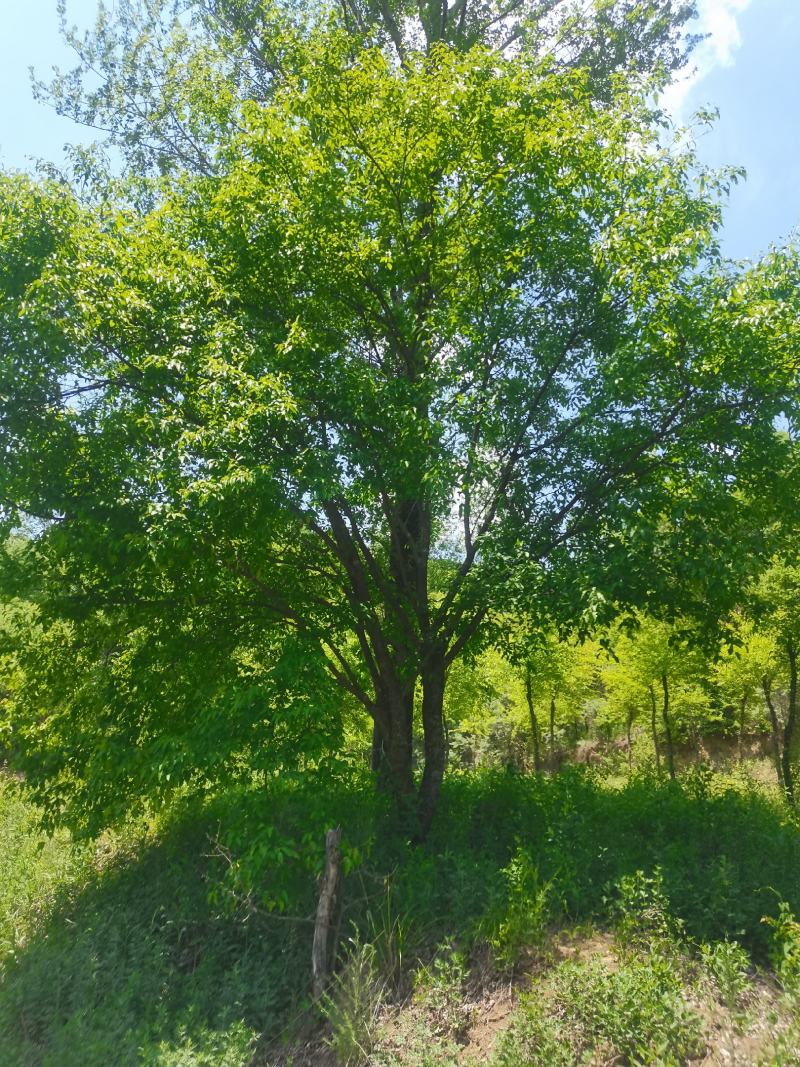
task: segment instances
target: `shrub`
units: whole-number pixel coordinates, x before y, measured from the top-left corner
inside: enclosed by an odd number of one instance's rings
[[[662,870],[657,866],[652,876],[648,876],[642,871],[636,871],[633,875],[621,877],[617,885],[617,894],[611,903],[610,912],[615,924],[616,943],[624,954],[644,951],[671,958],[675,955],[682,938],[683,924],[672,915],[664,891]]]
[[[469,1024],[470,1013],[465,1010],[463,1001],[464,985],[467,973],[465,956],[448,945],[443,945],[430,962],[420,967],[415,976],[415,1000],[424,1007],[430,1024],[437,1034],[458,1039],[465,1034]]]

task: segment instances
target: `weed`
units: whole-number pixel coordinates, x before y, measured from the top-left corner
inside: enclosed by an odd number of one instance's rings
[[[463,988],[467,973],[465,956],[446,944],[440,948],[430,963],[419,968],[415,976],[415,1001],[424,1005],[431,1026],[439,1034],[453,1037],[457,1040],[463,1037],[468,1027],[470,1017],[463,1004]]]
[[[800,1021],[794,1019],[789,1024],[777,1037],[773,1048],[767,1058],[761,1060],[761,1067],[800,1067]]]
[[[579,1029],[583,1041],[593,1048],[604,1045],[612,1052],[615,1062],[629,1064],[679,1065],[702,1050],[700,1021],[684,1000],[683,981],[668,961],[652,956],[648,959],[625,961],[614,971],[607,971],[598,963],[586,965],[565,965],[558,982],[558,998],[565,1014]]]
[[[749,955],[737,942],[725,940],[725,941],[701,945],[701,958],[703,966],[713,980],[722,1003],[734,1020],[741,1020],[741,1006],[749,985],[748,971],[750,964]]]
[[[800,1003],[800,922],[794,916],[789,906],[785,901],[780,901],[778,918],[767,917],[764,921],[774,929],[772,956],[774,967],[787,995]]]
[[[504,880],[503,893],[494,903],[487,918],[484,929],[497,963],[503,968],[514,969],[526,953],[543,948],[546,942],[550,920],[549,901],[551,884],[542,881],[529,853],[523,847],[518,847],[509,863],[501,872]]]
[[[370,948],[384,1003],[399,996],[422,959],[429,973],[431,1005],[413,1005],[403,1063],[448,1062],[454,1041],[433,1031],[460,1033],[447,999],[459,984],[452,960],[434,965],[436,945],[455,945],[471,958],[489,938],[503,967],[518,967],[530,950],[541,958],[551,924],[564,915],[573,923],[615,923],[625,975],[644,953],[677,961],[676,978],[687,975],[686,943],[736,941],[758,962],[766,961],[772,945],[787,1004],[799,986],[800,842],[797,825],[778,797],[722,774],[682,785],[642,774],[613,787],[586,769],[566,768],[551,778],[485,771],[451,776],[444,784],[440,810],[426,846],[415,846],[384,823],[384,809],[367,776],[309,781],[282,777],[170,809],[157,824],[142,822],[96,842],[74,843],[63,832],[48,840],[36,828],[37,813],[10,778],[0,787],[0,968],[0,1060],[11,1067],[132,1065],[187,1060],[247,1064],[250,1036],[272,1048],[307,1005],[317,866],[323,858],[324,826],[342,824],[352,860],[342,890],[346,918]],[[527,1021],[528,1044],[547,1048],[553,1027],[567,1048],[577,1033],[593,1044],[612,1038],[588,1035],[587,1024],[559,995],[555,980],[546,988],[548,1023]],[[761,921],[776,893],[787,903],[770,928]],[[220,842],[232,864],[209,855],[208,837]],[[267,913],[263,902],[283,901],[283,914]],[[253,905],[245,909],[227,907],[243,893]],[[550,1052],[523,1062],[559,1064]],[[296,851],[276,850],[275,841],[298,842]],[[646,971],[636,979],[647,990]],[[269,841],[263,855],[254,844]]]
[[[343,961],[333,978],[328,990],[321,999],[320,1007],[330,1026],[331,1034],[329,1041],[338,1062],[346,1067],[353,1067],[366,1061],[375,1042],[386,987],[377,967],[375,947],[368,943],[362,943],[356,935],[350,941]]]
[[[800,924],[785,901],[780,901],[777,918],[767,917],[764,921],[773,928],[773,962],[775,970],[783,989],[783,1007],[789,1017],[789,1023],[777,1036],[770,1058],[765,1063],[765,1067],[799,1067],[800,1063]]]
[[[682,923],[671,914],[668,901],[665,894],[662,871],[657,866],[650,877],[640,870],[629,876],[623,876],[616,885],[617,893],[611,904],[611,913],[615,921],[615,937],[618,949],[626,955],[643,951],[672,959],[678,951],[683,932]]]
[[[172,1041],[161,1040],[156,1047],[142,1050],[142,1064],[146,1067],[237,1067],[251,1061],[257,1037],[253,1031],[242,1023],[232,1025],[227,1031],[220,1033],[209,1029],[202,1024],[190,1028],[185,1025],[180,1028],[176,1039]]]
[[[408,971],[408,951],[411,929],[411,924],[407,913],[401,911],[398,907],[395,891],[391,879],[387,878],[378,904],[368,908],[363,924],[365,931],[365,938],[374,947],[376,967],[390,988],[400,992]]]
[[[528,1067],[533,1064],[540,1064],[549,1067],[573,1067],[578,1062],[577,1053],[568,1035],[555,1017],[548,1013],[548,1004],[535,994],[527,998],[506,1032],[501,1036],[492,1063],[492,1067]]]

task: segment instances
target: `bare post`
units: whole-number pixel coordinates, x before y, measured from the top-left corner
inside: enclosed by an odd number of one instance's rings
[[[341,869],[341,852],[340,848],[342,832],[341,827],[327,830],[325,843],[326,853],[325,866],[321,882],[314,932],[312,951],[312,989],[315,1000],[321,995],[326,985],[329,973],[332,953],[331,938],[331,930],[336,909]]]

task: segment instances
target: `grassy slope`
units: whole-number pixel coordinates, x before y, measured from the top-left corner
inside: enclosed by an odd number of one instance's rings
[[[302,920],[314,906],[314,876],[298,858],[276,852],[281,840],[318,840],[324,824],[341,820],[349,846],[359,848],[362,864],[346,880],[344,933],[356,933],[344,971],[367,998],[354,1014],[375,1016],[368,1040],[384,1026],[384,1037],[372,1054],[374,1063],[455,1063],[468,1036],[464,1013],[489,941],[509,974],[523,975],[551,958],[551,932],[581,923],[613,924],[643,908],[639,924],[651,921],[654,868],[661,909],[684,924],[682,937],[708,942],[735,937],[757,963],[767,961],[771,930],[760,919],[777,915],[781,897],[800,914],[800,833],[775,797],[731,779],[690,774],[678,787],[644,778],[610,790],[592,775],[570,771],[549,780],[492,772],[452,779],[447,786],[441,817],[425,850],[408,846],[401,833],[382,834],[381,810],[364,783],[322,792],[319,783],[242,794],[191,807],[154,827],[138,826],[92,845],[72,845],[65,835],[46,842],[35,830],[35,815],[8,779],[0,790],[0,1063],[15,1067],[127,1064],[241,1064],[278,1059],[276,1038],[304,1013],[311,926]],[[592,1013],[607,1001],[624,995],[662,1016],[677,991],[648,970],[640,945],[631,976],[624,969],[611,994],[602,975],[578,977],[554,968],[534,1008],[521,1008],[501,1053],[503,1063],[550,1062],[530,1041],[564,1043],[564,1035],[547,1031],[550,1016],[564,1020],[582,988],[594,997],[580,1018],[566,1019],[570,1035],[585,1030],[599,1043],[612,1041]],[[247,853],[238,888],[285,901],[289,920],[273,918],[260,909],[222,908],[230,870],[212,853],[211,838],[230,842],[234,856]],[[620,888],[638,869],[648,873],[650,890],[620,903]],[[347,1030],[347,989],[335,988],[333,1015]],[[419,1046],[402,1036],[406,1023],[429,1037]],[[428,1039],[437,1026],[443,1037],[439,1045]],[[402,1002],[412,1005],[404,1015],[391,1006]],[[253,848],[260,835],[272,844]]]

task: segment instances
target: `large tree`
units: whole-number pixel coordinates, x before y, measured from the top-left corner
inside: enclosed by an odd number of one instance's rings
[[[107,780],[111,800],[245,763],[260,732],[240,738],[237,722],[281,721],[276,689],[259,705],[259,679],[274,679],[273,663],[316,663],[374,721],[374,762],[400,799],[418,794],[423,833],[434,811],[446,760],[442,707],[448,666],[514,605],[545,629],[568,623],[583,630],[620,605],[645,602],[679,587],[685,611],[714,595],[725,608],[726,575],[760,548],[750,509],[758,482],[780,470],[787,445],[773,428],[792,401],[798,357],[798,264],[793,251],[776,251],[746,271],[721,261],[715,239],[720,181],[700,172],[685,142],[668,143],[647,82],[614,76],[599,94],[594,74],[531,51],[502,56],[480,44],[462,52],[440,43],[396,62],[379,47],[355,49],[352,35],[328,23],[291,40],[296,63],[264,100],[243,101],[209,168],[181,166],[151,183],[106,181],[83,198],[64,184],[8,176],[0,188],[0,497],[9,526],[27,521],[32,533],[25,564],[38,586],[40,659],[23,698],[30,773],[52,784],[51,804],[63,806],[85,780]],[[224,105],[203,83],[185,98],[200,131],[214,126]],[[309,669],[303,706],[327,705],[318,671]],[[412,758],[416,694],[424,752],[418,786]],[[304,714],[292,742],[302,752],[314,723]],[[98,753],[99,720],[114,742]],[[180,754],[200,729],[202,746]]]

